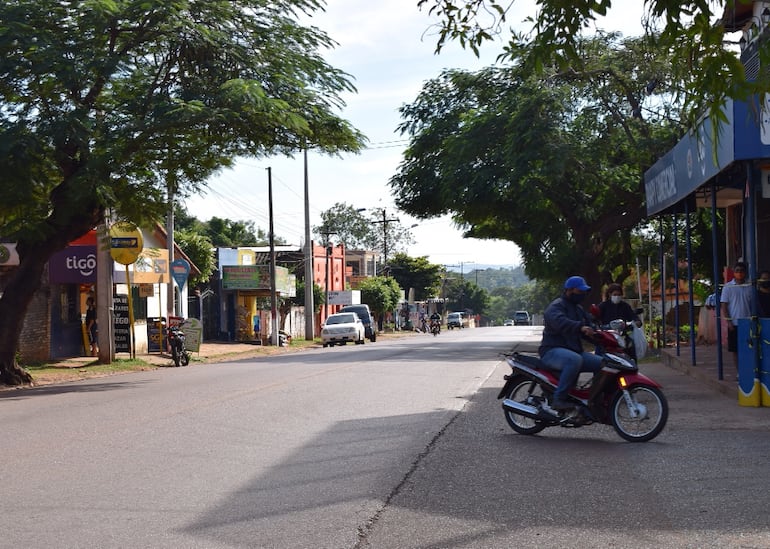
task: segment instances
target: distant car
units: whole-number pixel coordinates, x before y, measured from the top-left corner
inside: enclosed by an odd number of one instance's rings
[[[365,331],[363,323],[356,313],[352,312],[345,312],[330,315],[323,324],[321,332],[321,338],[323,347],[332,346],[336,344],[345,345],[348,341],[352,341],[358,344],[365,344]]]
[[[448,314],[447,319],[447,329],[459,328],[461,329],[465,327],[467,322],[464,317],[463,313],[459,312],[453,312]]]
[[[376,342],[377,332],[368,304],[356,304],[354,305],[348,305],[341,308],[339,312],[355,312],[361,320],[365,329],[365,337],[369,339],[372,342]]]
[[[503,325],[506,326],[514,326],[515,324],[514,320],[510,319],[506,319],[508,320],[505,320]]]
[[[532,323],[530,315],[527,311],[516,311],[514,315],[514,326],[525,325],[531,325]]]

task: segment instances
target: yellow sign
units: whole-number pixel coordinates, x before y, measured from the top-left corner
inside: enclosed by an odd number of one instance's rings
[[[109,231],[111,244],[110,253],[113,260],[120,264],[127,265],[133,264],[138,258],[143,248],[143,239],[141,231],[135,225],[125,222],[120,222],[113,225]]]

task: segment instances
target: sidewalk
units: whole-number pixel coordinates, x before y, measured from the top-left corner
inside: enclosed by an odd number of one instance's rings
[[[191,351],[191,362],[207,363],[230,359],[245,358],[292,352],[310,348],[320,347],[320,344],[309,342],[305,347],[286,347],[264,346],[250,343],[213,341],[201,343],[199,352]],[[154,366],[168,366],[174,364],[169,353],[156,353],[137,353],[136,358]],[[81,356],[52,361],[51,366],[62,368],[80,368],[95,361],[95,357]],[[117,353],[116,359],[130,359],[129,353]]]
[[[678,350],[674,347],[664,348],[660,354],[660,361],[666,366],[684,373],[726,395],[737,397],[738,392],[737,385],[737,374],[731,354],[723,348],[722,367],[722,380],[719,379],[717,348],[715,344],[700,344],[695,346],[695,358],[693,362],[692,349],[688,344],[682,344]]]

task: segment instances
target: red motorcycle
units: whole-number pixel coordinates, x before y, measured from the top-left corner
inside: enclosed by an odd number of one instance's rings
[[[513,372],[505,376],[506,382],[499,394],[507,423],[516,432],[527,435],[534,435],[551,426],[580,427],[596,423],[612,425],[619,436],[630,442],[646,442],[656,437],[664,429],[668,416],[668,404],[660,384],[640,373],[636,362],[620,348],[621,334],[616,330],[599,329],[592,340],[603,359],[602,368],[591,379],[577,385],[568,395],[568,399],[575,404],[574,408],[564,411],[555,411],[550,405],[559,380],[560,372],[552,369],[538,357],[517,352],[505,356]]]

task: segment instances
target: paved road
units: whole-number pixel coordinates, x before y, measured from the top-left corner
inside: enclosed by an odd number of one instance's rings
[[[516,339],[532,346],[538,331],[521,326],[446,332],[435,338],[428,336],[228,363],[139,373],[86,382],[0,394],[0,435],[3,441],[0,509],[5,521],[0,547],[315,547],[320,548],[443,547],[770,547],[770,482],[766,481],[769,410],[744,408],[689,377],[654,364],[647,371],[664,382],[671,405],[671,418],[665,433],[649,444],[628,444],[606,427],[549,430],[533,438],[510,432],[495,397],[507,368],[497,356]]]

